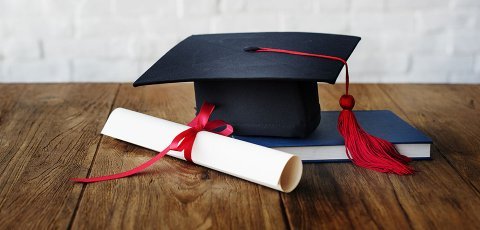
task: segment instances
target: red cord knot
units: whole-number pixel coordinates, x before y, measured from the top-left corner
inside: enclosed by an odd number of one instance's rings
[[[355,100],[353,96],[349,95],[342,95],[339,102],[340,106],[345,110],[352,110],[355,104]]]

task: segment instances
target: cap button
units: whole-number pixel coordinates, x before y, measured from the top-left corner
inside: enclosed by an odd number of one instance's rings
[[[254,52],[260,49],[259,47],[255,47],[251,46],[252,47],[245,47],[243,50],[246,52]]]
[[[355,101],[353,96],[349,95],[342,95],[339,102],[340,106],[345,110],[352,110],[355,104]]]

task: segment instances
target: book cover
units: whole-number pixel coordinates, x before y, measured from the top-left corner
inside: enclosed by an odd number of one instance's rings
[[[252,143],[288,152],[299,155],[305,162],[314,161],[344,161],[348,160],[345,153],[344,142],[337,129],[337,122],[339,111],[323,111],[321,114],[321,120],[320,124],[314,132],[309,136],[305,138],[288,138],[266,137],[240,136],[233,136],[235,138]],[[392,112],[387,110],[372,110],[368,111],[354,111],[360,125],[369,133],[373,135],[389,141],[394,144],[401,153],[407,156],[418,159],[426,159],[430,158],[430,147],[432,140],[424,134],[400,118]]]

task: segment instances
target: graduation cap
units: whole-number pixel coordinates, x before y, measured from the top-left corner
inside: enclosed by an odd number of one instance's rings
[[[237,135],[292,137],[304,137],[310,134],[318,125],[321,119],[317,86],[317,82],[324,82],[334,84],[341,70],[345,65],[347,75],[346,94],[339,100],[343,110],[339,118],[339,131],[344,137],[348,155],[355,164],[379,171],[411,174],[414,170],[404,164],[410,160],[398,153],[390,143],[367,134],[357,123],[351,110],[354,105],[354,99],[348,92],[348,67],[346,62],[359,41],[359,37],[354,36],[314,33],[288,32],[268,32],[266,33],[242,33],[195,35],[188,37],[170,50],[151,67],[135,82],[133,86],[178,82],[194,82],[197,110],[205,101],[217,105],[211,118],[224,120],[233,126]]]
[[[350,55],[359,41],[359,37],[340,35],[309,33],[281,32],[272,32],[268,33],[248,33],[193,35],[185,39],[169,51],[139,78],[133,85],[136,86],[174,82],[194,81],[196,101],[196,107],[200,108],[203,102],[207,101],[217,106],[211,118],[225,120],[234,126],[236,135],[270,136],[289,137],[304,137],[311,133],[318,125],[320,121],[320,109],[317,88],[317,81],[334,84],[344,64],[335,61],[288,55],[254,54],[255,47],[280,47],[287,49],[315,53],[326,53],[340,57],[346,60]]]

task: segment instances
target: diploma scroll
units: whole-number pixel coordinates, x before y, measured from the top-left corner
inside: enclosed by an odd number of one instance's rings
[[[302,163],[299,157],[294,155],[209,132],[202,131],[197,134],[192,150],[192,160],[196,164],[256,183],[271,188],[284,192],[291,192],[298,184],[302,174]],[[108,136],[159,152],[169,145],[174,137],[190,127],[184,125],[125,109],[121,108],[117,108],[110,115],[101,133]],[[185,160],[182,152],[170,151],[168,155]]]

